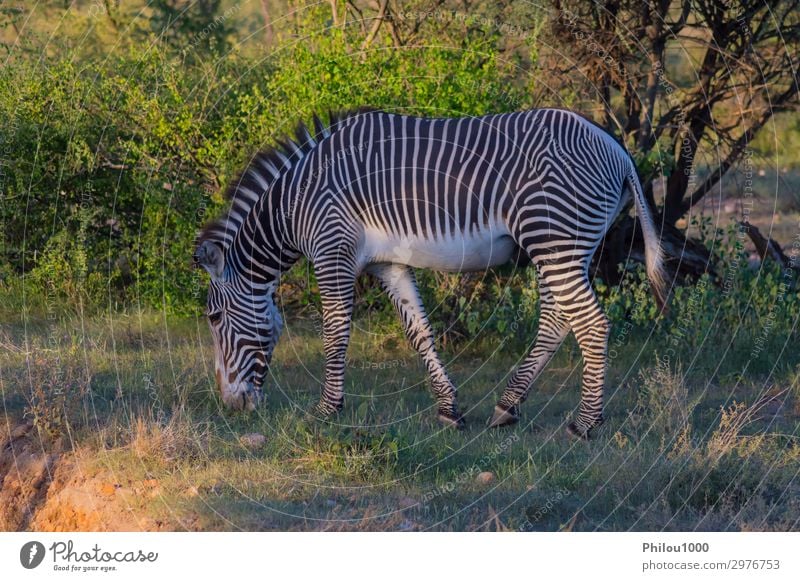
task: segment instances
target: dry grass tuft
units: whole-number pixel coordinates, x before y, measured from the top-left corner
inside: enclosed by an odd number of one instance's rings
[[[40,356],[26,358],[26,368],[25,387],[21,389],[26,403],[24,413],[25,417],[29,419],[42,435],[53,439],[67,434],[86,400],[89,391],[90,379],[85,369],[71,360],[54,357]]]
[[[182,418],[180,414],[175,414],[166,421],[159,421],[141,415],[134,418],[131,423],[129,448],[138,458],[153,460],[165,463],[178,459],[193,457],[207,450],[208,433],[196,429],[192,423]]]
[[[735,402],[727,408],[722,408],[720,423],[709,439],[706,445],[706,452],[708,459],[714,461],[738,448],[745,438],[742,434],[743,430],[757,420],[764,409],[786,395],[788,391],[784,390],[774,395],[762,397],[750,406],[742,402]],[[759,434],[750,438],[760,443],[763,439]]]
[[[640,371],[641,382],[636,403],[629,415],[629,422],[640,435],[652,431],[656,434],[661,434],[663,441],[677,439],[688,443],[691,439],[691,415],[698,402],[690,399],[689,391],[685,383],[682,367],[679,363],[673,369],[666,365],[660,365]]]

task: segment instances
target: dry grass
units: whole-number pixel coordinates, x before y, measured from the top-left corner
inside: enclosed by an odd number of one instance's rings
[[[197,457],[205,453],[208,447],[208,433],[199,430],[178,413],[165,420],[157,420],[151,417],[137,416],[132,420],[130,428],[130,441],[129,448],[137,458],[167,464],[176,460]]]

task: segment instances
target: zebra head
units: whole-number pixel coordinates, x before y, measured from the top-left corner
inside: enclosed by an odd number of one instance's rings
[[[262,388],[273,352],[281,331],[283,322],[275,303],[275,289],[278,282],[259,286],[260,291],[254,292],[252,283],[232,274],[225,264],[225,252],[221,246],[207,239],[198,246],[194,256],[195,262],[210,274],[210,283],[207,301],[207,315],[214,343],[216,380],[224,403],[229,408],[240,410],[253,410],[263,398]]]

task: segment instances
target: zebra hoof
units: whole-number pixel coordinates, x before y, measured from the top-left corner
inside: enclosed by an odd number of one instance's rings
[[[568,435],[574,440],[583,441],[587,441],[590,439],[589,435],[589,431],[582,431],[574,422],[570,422],[567,426],[566,430]]]
[[[592,433],[602,425],[603,421],[602,419],[588,429],[579,427],[575,422],[570,422],[566,429],[568,435],[572,438],[581,441],[588,441],[592,439]]]
[[[519,419],[516,405],[509,408],[505,408],[499,405],[495,407],[493,415],[488,424],[488,428],[496,428],[515,425],[514,424],[518,423]]]
[[[464,418],[461,414],[456,413],[456,414],[441,412],[439,412],[437,418],[440,423],[444,426],[456,429],[457,430],[462,430],[466,428],[466,422]]]
[[[335,407],[331,407],[320,404],[316,404],[310,411],[310,415],[316,419],[322,421],[326,421],[331,419],[337,415],[341,410],[343,406]]]

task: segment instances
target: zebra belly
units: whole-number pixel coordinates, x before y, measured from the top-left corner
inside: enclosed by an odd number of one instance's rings
[[[516,247],[514,240],[505,232],[489,231],[479,232],[471,234],[459,233],[440,239],[427,238],[418,236],[395,237],[388,233],[375,230],[366,230],[362,252],[363,264],[376,263],[388,263],[405,264],[412,267],[451,272],[460,272],[481,270],[508,262]]]

